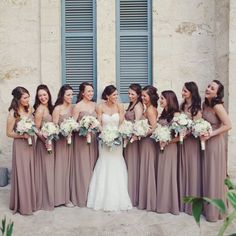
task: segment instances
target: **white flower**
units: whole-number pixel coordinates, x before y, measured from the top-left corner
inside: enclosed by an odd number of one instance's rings
[[[122,124],[120,125],[119,130],[120,133],[122,137],[127,138],[131,138],[133,134],[133,130],[134,126],[132,122],[130,121],[124,120]]]
[[[72,134],[73,131],[78,131],[79,127],[79,125],[72,117],[68,117],[70,118],[64,119],[64,120],[60,125],[60,131],[62,135],[66,137]]]
[[[32,119],[26,117],[22,117],[24,118],[21,118],[19,122],[17,123],[16,132],[20,134],[21,135],[23,135],[25,133],[30,135],[34,135],[36,130],[35,124]]]
[[[41,131],[42,135],[47,139],[52,140],[53,138],[57,138],[57,137],[59,133],[59,129],[58,125],[57,125],[52,122],[44,122],[42,126]]]
[[[198,137],[205,134],[209,132],[209,134],[212,130],[211,124],[207,121],[201,118],[201,119],[196,120],[193,122],[192,129],[192,134],[196,137]]]
[[[88,132],[98,132],[99,128],[99,122],[95,117],[87,115],[88,116],[83,116],[83,117],[79,122],[80,131],[79,129],[79,135],[84,136],[86,136]]]
[[[135,121],[134,126],[134,132],[133,130],[134,135],[139,137],[143,137],[147,136],[147,135],[150,130],[150,124],[149,126],[148,121],[146,118],[145,120],[141,120]]]
[[[164,142],[168,142],[171,141],[171,131],[169,127],[167,126],[165,126],[158,124],[157,123],[157,127],[151,136],[151,138],[152,138],[156,141]]]
[[[121,139],[119,131],[117,127],[110,126],[106,126],[102,131],[99,136],[100,141],[101,139],[101,144],[104,145],[108,146],[109,148],[113,148],[115,146],[121,145]]]

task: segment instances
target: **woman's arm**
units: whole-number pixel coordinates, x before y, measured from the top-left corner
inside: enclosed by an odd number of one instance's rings
[[[26,134],[20,135],[14,132],[14,128],[16,120],[15,116],[14,118],[14,114],[13,110],[11,110],[8,115],[7,119],[6,134],[8,137],[15,138],[24,138],[26,139],[30,136]]]
[[[136,120],[141,120],[143,115],[143,107],[141,103],[139,103],[134,107],[135,119]]]
[[[100,124],[100,127],[99,128],[101,132],[102,128],[102,112],[103,114],[102,104],[99,104],[97,105],[95,110],[97,114],[97,118]]]
[[[222,123],[221,127],[220,127],[217,129],[211,132],[213,133],[210,134],[210,138],[211,137],[224,133],[228,131],[232,128],[231,123],[231,122],[227,113],[223,105],[222,104],[218,104],[213,107],[215,108],[213,108],[216,114],[219,118]]]
[[[80,111],[80,107],[79,104],[76,104],[73,108],[72,112],[72,116],[77,122],[79,115]]]
[[[156,129],[157,125],[157,118],[158,116],[157,109],[153,107],[152,108],[148,108],[146,112],[147,118],[150,124],[151,128],[150,132],[148,133],[150,134]]]
[[[118,108],[120,121],[120,125],[124,120],[124,116],[125,112],[124,109],[123,104],[118,104]]]
[[[52,116],[53,122],[56,124],[60,123],[59,122],[60,108],[59,106],[56,106],[53,111]]]

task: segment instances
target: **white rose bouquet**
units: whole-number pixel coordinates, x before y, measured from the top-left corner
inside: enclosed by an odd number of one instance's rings
[[[183,144],[183,139],[184,135],[187,131],[191,130],[192,122],[192,121],[186,114],[182,113],[178,114],[178,115],[173,117],[173,120],[171,126],[171,130],[174,130],[175,134],[175,136],[179,135],[180,143],[181,144]]]
[[[170,126],[168,126],[157,124],[157,128],[156,128],[151,136],[151,138],[152,138],[157,142],[159,141],[161,153],[162,151],[163,153],[164,149],[163,143],[167,143],[167,142],[171,141],[171,131],[169,127]]]
[[[121,145],[121,137],[118,128],[111,126],[106,126],[102,131],[99,136],[99,140],[100,140],[102,145],[105,145],[110,148],[110,151],[114,146],[118,146]]]
[[[100,123],[99,122],[95,117],[87,115],[88,116],[84,116],[79,122],[79,135],[82,136],[86,136],[87,140],[87,143],[90,144],[91,142],[91,133],[97,133],[99,131],[99,127]]]
[[[124,140],[124,149],[127,146],[128,142],[131,138],[133,135],[133,126],[134,126],[132,122],[130,121],[124,120],[122,124],[121,124],[119,128],[119,132],[122,137]]]
[[[63,136],[67,138],[67,143],[70,145],[72,141],[71,139],[72,135],[73,130],[74,131],[78,131],[79,129],[79,125],[75,120],[74,118],[70,117],[65,119],[64,120],[60,125],[60,132]]]
[[[41,130],[40,132],[42,136],[46,139],[47,149],[48,153],[51,154],[52,152],[52,140],[54,139],[58,139],[59,131],[59,126],[55,124],[52,122],[44,122],[41,128]]]
[[[202,119],[198,119],[194,121],[193,122],[192,129],[192,133],[194,137],[199,137],[203,136],[212,132],[212,128],[210,123],[207,121],[201,118]],[[204,150],[205,150],[205,141],[201,140],[201,149]]]
[[[135,121],[133,129],[133,134],[139,138],[140,139],[142,137],[146,137],[148,133],[150,130],[150,124],[149,126],[148,121],[146,118],[145,120],[141,120]],[[132,140],[131,141],[132,143]]]
[[[37,130],[35,124],[32,119],[26,117],[22,117],[24,118],[21,118],[19,122],[17,123],[16,132],[17,133],[21,135],[26,134],[30,135],[29,136],[33,136],[36,132]],[[31,137],[28,138],[28,143],[31,147],[32,144],[32,140]]]

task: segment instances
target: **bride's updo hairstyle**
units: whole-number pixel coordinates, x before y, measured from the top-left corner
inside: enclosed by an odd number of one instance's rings
[[[141,90],[147,92],[148,96],[149,94],[151,104],[155,107],[157,108],[158,104],[159,96],[157,92],[157,88],[155,88],[155,87],[151,85],[148,85],[146,86]]]
[[[109,96],[117,90],[117,88],[113,85],[110,85],[106,86],[102,94],[101,98],[104,100],[108,100],[107,96],[108,97]]]
[[[9,111],[12,110],[14,111],[14,116],[15,118],[19,118],[20,116],[18,112],[18,111],[20,104],[20,100],[23,94],[28,94],[30,96],[29,92],[26,88],[20,86],[16,87],[16,88],[12,90],[12,94],[13,98],[10,105],[9,109],[8,109]],[[24,106],[25,113],[26,112],[30,111],[29,110],[29,106]]]

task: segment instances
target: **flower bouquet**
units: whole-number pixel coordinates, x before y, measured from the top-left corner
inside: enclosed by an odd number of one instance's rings
[[[156,129],[154,131],[152,135],[151,134],[151,138],[152,138],[157,142],[159,141],[161,153],[162,152],[164,151],[164,146],[161,144],[171,141],[171,131],[169,127],[170,126],[166,126],[158,124]]]
[[[26,117],[22,117],[24,118],[21,118],[19,122],[17,123],[16,132],[17,133],[21,135],[26,134],[30,135],[29,136],[33,136],[36,132],[36,128],[35,124],[32,119]],[[30,137],[28,139],[28,143],[31,147],[32,143],[32,138]]]
[[[150,130],[150,124],[149,126],[148,121],[146,118],[145,120],[141,120],[135,121],[133,129],[133,135],[137,136],[140,141],[141,137],[146,137],[148,133]],[[132,143],[133,139],[132,141],[132,138],[130,142]]]
[[[127,146],[128,142],[131,138],[133,134],[133,123],[130,121],[124,120],[122,124],[120,125],[119,130],[120,134],[124,140],[124,149]]]
[[[91,134],[92,132],[95,133],[99,131],[99,122],[95,117],[87,115],[82,118],[79,123],[79,135],[82,136],[86,136],[87,139],[87,143],[90,144],[91,142]]]
[[[106,126],[102,131],[99,136],[99,140],[101,141],[102,146],[105,145],[110,148],[111,151],[113,149],[113,147],[121,145],[121,137],[119,131],[117,127],[110,126]]]
[[[199,137],[203,136],[212,132],[212,128],[210,123],[207,121],[201,118],[202,119],[198,119],[194,121],[193,122],[192,129],[192,133],[194,137]],[[201,149],[204,150],[205,150],[205,141],[201,140]]]
[[[179,138],[180,144],[183,144],[183,139],[184,135],[187,131],[191,130],[192,122],[192,121],[186,114],[182,113],[181,113],[176,116],[174,116],[171,126],[171,130],[174,130],[175,134],[175,136],[176,138],[179,134]]]
[[[72,140],[71,139],[73,130],[74,131],[78,131],[79,127],[79,124],[76,122],[74,118],[70,117],[65,119],[64,120],[60,125],[60,132],[63,136],[67,138],[67,144],[71,145]]]
[[[43,124],[40,132],[42,136],[46,139],[47,149],[47,151],[50,155],[52,152],[52,140],[54,139],[58,139],[59,132],[59,128],[58,125],[57,125],[52,122],[44,122]]]

